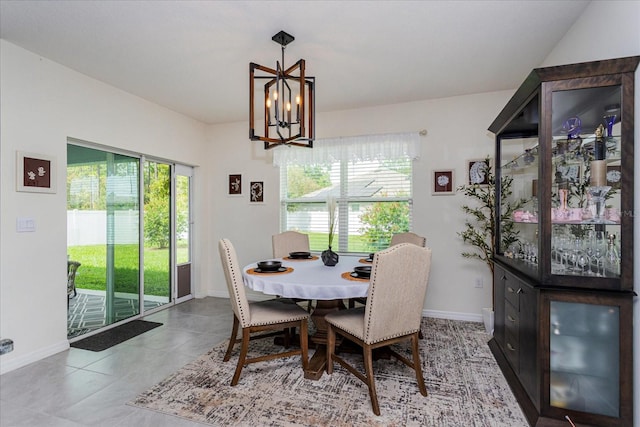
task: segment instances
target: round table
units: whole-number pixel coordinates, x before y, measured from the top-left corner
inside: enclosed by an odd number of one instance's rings
[[[309,368],[305,373],[305,377],[311,379],[317,379],[321,377],[325,367],[326,357],[326,335],[327,327],[323,317],[329,312],[345,308],[343,299],[366,297],[368,292],[369,281],[360,279],[344,278],[342,274],[352,272],[355,266],[372,265],[363,261],[364,256],[354,256],[340,255],[338,264],[332,267],[325,266],[319,258],[298,260],[285,258],[274,259],[282,262],[283,267],[292,268],[292,272],[274,273],[256,273],[251,270],[257,268],[257,263],[252,263],[244,267],[242,272],[245,285],[251,289],[265,294],[289,298],[316,300],[316,305],[312,313],[312,318],[316,328],[315,334],[311,337],[311,341],[316,345],[316,350],[309,364]]]

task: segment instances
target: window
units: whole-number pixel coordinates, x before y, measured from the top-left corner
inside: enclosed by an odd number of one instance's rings
[[[274,152],[274,163],[281,165],[281,230],[295,230],[309,234],[311,251],[323,251],[328,245],[329,214],[327,208],[327,199],[332,196],[338,201],[337,222],[332,248],[337,251],[367,253],[388,247],[392,234],[411,230],[412,214],[412,161],[415,156],[406,151],[416,151],[415,143],[412,150],[397,149],[406,145],[401,134],[397,139],[391,135],[380,136],[385,139],[371,141],[371,137],[345,138],[335,142],[317,141],[312,150],[284,149],[280,150],[287,156],[279,156]],[[302,157],[291,157],[292,152]],[[307,157],[313,149],[312,158]],[[370,153],[363,155],[363,149]]]

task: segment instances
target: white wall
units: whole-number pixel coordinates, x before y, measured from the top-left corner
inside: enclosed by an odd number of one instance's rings
[[[543,66],[548,66],[640,55],[640,1],[594,1],[589,6],[545,60]],[[634,286],[636,293],[640,295],[640,224],[640,70],[636,70],[635,83],[635,154],[634,163],[635,167],[634,218]],[[634,358],[634,399],[635,417],[634,426],[640,427],[640,358],[638,354],[640,350],[640,299],[636,297],[634,303],[634,348],[636,356]]]
[[[427,237],[428,244],[433,250],[432,270],[425,305],[428,314],[481,321],[481,307],[491,307],[491,277],[489,268],[479,261],[465,259],[460,254],[471,247],[463,245],[456,233],[463,229],[464,217],[460,205],[470,202],[463,195],[445,196],[432,196],[430,190],[432,169],[455,169],[456,185],[464,184],[466,160],[494,154],[494,138],[486,129],[511,96],[512,91],[499,92],[320,114],[317,118],[318,139],[340,136],[428,130],[427,136],[421,138],[422,150],[420,158],[414,162],[414,231]],[[210,135],[210,157],[223,167],[212,169],[209,181],[213,184],[210,209],[215,219],[212,225],[210,264],[215,269],[210,294],[222,296],[227,295],[216,247],[219,238],[227,237],[234,242],[242,265],[258,259],[271,257],[271,235],[279,231],[279,168],[272,166],[272,153],[262,148],[262,143],[247,141],[248,126],[245,122],[212,127]],[[247,190],[250,180],[264,181],[267,189],[264,206],[249,205]],[[242,173],[244,197],[226,197],[227,174]],[[480,289],[473,287],[477,276],[484,280],[484,288]],[[275,149],[305,149],[280,147]]]
[[[206,127],[202,124],[87,77],[0,39],[0,119],[1,123],[0,146],[1,175],[0,188],[0,337],[14,339],[14,351],[0,357],[0,372],[5,372],[67,348],[66,323],[67,306],[65,286],[66,274],[66,143],[70,137],[196,165],[203,157]],[[57,194],[24,193],[15,191],[15,166],[16,150],[45,154],[57,158]],[[16,220],[19,216],[35,219],[36,232],[16,233]],[[208,217],[197,206],[196,218]],[[202,199],[205,195],[197,193],[196,198]],[[198,254],[202,253],[202,248],[195,248]]]

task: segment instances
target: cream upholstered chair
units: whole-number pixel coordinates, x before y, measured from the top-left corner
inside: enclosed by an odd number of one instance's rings
[[[425,397],[427,392],[422,375],[421,364],[418,348],[418,336],[422,314],[423,304],[427,288],[431,262],[431,249],[405,243],[396,245],[376,254],[372,268],[371,279],[366,306],[329,313],[325,317],[328,327],[327,362],[327,373],[332,374],[334,360],[368,385],[373,412],[380,416],[380,411],[374,381],[372,351],[377,348],[411,339],[413,357],[412,361],[389,348],[391,355],[415,370],[419,391]],[[363,348],[365,373],[363,374],[335,353],[336,334],[356,343]]]
[[[219,243],[219,251],[234,314],[233,326],[228,348],[223,359],[225,362],[229,360],[235,343],[241,342],[241,348],[235,372],[231,383],[232,387],[237,384],[243,367],[247,364],[301,354],[303,370],[308,368],[308,325],[309,313],[297,305],[279,300],[271,300],[254,303],[249,303],[246,297],[241,270],[238,266],[237,256],[234,247],[228,239],[221,239]],[[300,349],[271,354],[246,359],[250,340],[272,336],[292,327],[300,327]],[[277,331],[280,332],[262,334],[251,337],[252,332]],[[238,327],[242,327],[242,338],[237,338]]]
[[[401,233],[393,234],[390,243],[389,247],[402,243],[410,243],[419,246],[426,247],[426,237],[420,236],[412,232]],[[362,304],[366,304],[366,298],[353,298],[349,300],[349,308],[353,308],[355,306],[355,302]],[[420,338],[422,338],[422,333],[420,333]]]
[[[286,231],[272,236],[272,250],[274,258],[283,258],[288,256],[292,252],[309,252],[310,250],[309,235],[294,231]],[[292,298],[291,300],[296,303],[301,302],[307,302],[307,311],[311,312],[312,304],[311,300],[296,299]]]
[[[273,258],[283,258],[288,256],[290,252],[306,252],[310,251],[309,236],[305,234],[294,231],[286,231],[272,236],[272,240]]]
[[[426,247],[426,237],[420,236],[414,233],[410,232],[406,232],[404,233],[394,234],[391,239],[390,246],[393,246],[402,243],[410,243],[422,247]]]

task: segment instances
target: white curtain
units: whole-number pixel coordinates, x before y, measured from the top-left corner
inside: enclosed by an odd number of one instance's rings
[[[408,157],[414,159],[419,158],[420,142],[420,135],[417,131],[409,133],[396,133],[320,139],[315,140],[311,149],[302,147],[288,146],[275,148],[273,155],[273,164],[279,166],[290,164],[308,165],[321,164],[328,164],[343,160],[354,162],[382,159],[395,159]]]

